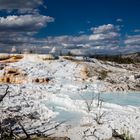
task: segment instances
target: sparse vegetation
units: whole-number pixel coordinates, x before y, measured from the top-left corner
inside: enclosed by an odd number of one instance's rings
[[[72,56],[63,56],[63,59],[70,60],[74,60],[74,57]]]
[[[120,55],[108,56],[110,55],[96,55],[92,57],[94,57],[94,58],[104,61],[108,61],[115,62],[121,64],[131,64],[140,63],[140,60],[139,59],[135,59],[130,57],[124,57]]]
[[[127,131],[123,129],[121,133],[119,133],[114,129],[112,129],[112,137],[117,139],[118,138],[121,140],[134,140],[133,136],[132,136],[128,130]]]
[[[108,71],[104,70],[100,70],[102,71],[98,71],[99,75],[99,78],[97,79],[101,80],[105,80],[108,75]]]
[[[102,120],[105,114],[106,113],[102,111],[103,104],[103,100],[100,95],[100,94],[99,92],[96,96],[93,92],[92,95],[92,96],[90,100],[85,99],[84,97],[80,95],[81,97],[84,101],[86,106],[87,112],[88,113],[89,113],[95,109],[95,118],[94,116],[93,120],[96,121],[97,124],[99,125],[103,124],[103,121]],[[97,100],[97,105],[96,103]]]
[[[94,94],[93,92],[91,99],[89,100],[84,99],[87,110],[88,114],[89,113],[93,110],[94,107],[93,104],[95,99],[94,98]],[[83,97],[82,96],[82,98],[83,98]]]
[[[109,79],[106,81],[112,84],[116,84],[116,80],[115,82],[113,79]]]
[[[140,63],[140,53],[138,52],[139,53],[130,54],[130,56],[126,54],[127,55],[123,54],[125,55],[121,54],[115,55],[104,55],[106,54],[101,55],[95,54],[87,57],[91,58],[95,58],[103,61],[108,61],[115,62],[121,64],[131,64]],[[64,59],[70,60],[74,60],[77,61],[74,59],[75,55],[73,55],[69,52],[67,56],[63,56]],[[87,56],[81,56],[85,58],[86,61]],[[132,54],[132,58],[131,56]]]

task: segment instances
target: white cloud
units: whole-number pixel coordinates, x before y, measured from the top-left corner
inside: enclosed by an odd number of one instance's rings
[[[131,35],[133,36],[128,36],[126,40],[124,41],[125,45],[140,45],[140,35]]]
[[[94,49],[102,51],[103,50],[111,49],[112,48],[116,48],[114,47],[119,46],[120,40],[119,42],[120,38],[119,40],[120,36],[119,29],[118,27],[113,25],[114,24],[108,24],[106,25],[102,25],[98,27],[92,27],[91,29],[93,32],[93,34],[89,35],[90,45],[93,46]]]
[[[79,31],[79,34],[84,34],[86,32],[84,31]]]
[[[130,35],[129,37],[128,35],[124,41],[125,47],[123,48],[123,52],[126,53],[139,52],[140,52],[140,35]]]
[[[119,22],[123,22],[123,19],[119,18],[115,21]]]
[[[92,27],[91,30],[92,30],[94,34],[105,33],[114,31],[118,30],[118,27],[117,27],[112,24],[108,24],[106,25],[102,25],[98,27]]]
[[[18,16],[7,16],[6,18],[0,17],[0,48],[1,52],[7,51],[5,52],[10,52],[10,51],[14,45],[16,51],[19,52],[19,50],[23,50],[25,48],[30,49],[35,46],[40,46],[37,44],[41,44],[42,40],[40,43],[39,40],[32,37],[34,34],[38,32],[38,30],[46,26],[49,22],[53,22],[54,20],[52,17],[40,15],[22,15]]]
[[[38,8],[40,6],[45,9],[46,9],[47,6],[45,5],[44,0],[0,0],[0,10],[9,14],[13,12],[19,14],[36,14],[40,12]]]
[[[35,31],[47,25],[47,23],[52,22],[55,20],[52,17],[40,15],[24,15],[16,16],[12,15],[14,16],[7,16],[6,18],[2,17],[0,17],[0,32],[3,31],[15,31],[13,32],[20,31]]]
[[[24,48],[29,49],[33,48],[33,47],[37,46],[37,47],[43,44],[42,40],[37,39],[32,36],[37,33],[38,33],[40,29],[46,26],[47,26],[48,23],[53,22],[54,22],[54,18],[53,18],[49,16],[41,15],[39,9],[39,7],[46,9],[46,4],[45,6],[44,0],[0,0],[0,11],[5,12],[7,13],[3,13],[8,16],[6,17],[0,17],[0,52],[5,52],[3,51],[10,52],[10,50],[15,51],[16,49],[19,53],[19,50],[23,50]],[[14,16],[13,14],[14,12]]]
[[[69,35],[53,37],[49,37],[40,39],[32,37],[24,36],[21,34],[17,35],[18,32],[11,32],[11,34],[7,34],[6,32],[0,32],[0,42],[1,42],[0,46],[0,51],[4,51],[4,50],[8,52],[9,50],[13,51],[13,47],[15,51],[22,51],[26,48],[27,49],[35,50],[35,52],[40,53],[50,53],[48,52],[60,54],[58,53],[65,53],[70,53],[69,52],[76,55],[91,55],[99,53],[105,53],[109,54],[133,52],[136,51],[140,51],[140,35],[127,36],[127,37],[124,41],[124,47],[120,47],[120,35],[119,31],[117,27],[113,25],[108,24],[106,25],[105,25],[93,28],[93,31],[95,28],[95,32],[91,33],[90,35],[84,34],[77,36],[69,36]],[[35,25],[34,28],[28,33],[38,30],[44,24],[39,24],[41,23],[37,20],[34,21]],[[28,21],[27,19],[26,24],[20,21],[18,26],[31,25],[30,20]],[[8,19],[8,24],[7,20],[3,22],[5,22],[5,27],[9,26],[9,21]],[[15,26],[15,21],[12,21],[10,25],[11,26]]]
[[[49,37],[41,41],[45,44],[41,44],[45,46],[46,46],[46,44],[52,48],[56,47],[57,52],[61,51],[66,52],[71,52],[72,54],[87,55],[87,54],[92,55],[96,52],[97,53],[101,52],[104,53],[116,51],[116,48],[119,48],[119,37],[120,35],[116,27],[116,26],[108,24],[109,25],[105,25],[94,28],[95,30],[96,28],[96,33],[93,33],[89,35],[83,34],[85,35],[73,36],[66,36],[68,35],[63,36],[53,37]],[[99,28],[100,32],[98,31],[100,33],[97,33],[98,28]],[[102,28],[102,33],[101,31]]]
[[[135,29],[134,32],[136,33],[140,33],[140,29]]]
[[[106,34],[94,34],[89,36],[89,40],[97,40],[95,41],[100,40],[110,40],[116,38],[120,37],[118,36],[120,35],[116,32],[110,32]]]
[[[43,4],[43,0],[0,0],[0,9],[26,9],[24,8],[28,9],[32,9],[37,7],[38,6]]]

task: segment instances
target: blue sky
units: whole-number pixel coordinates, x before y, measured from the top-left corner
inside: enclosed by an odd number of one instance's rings
[[[72,34],[70,35],[77,34],[81,31],[84,31],[88,33],[88,29],[91,27],[109,23],[117,25],[124,25],[124,30],[122,27],[122,31],[124,35],[126,33],[130,33],[135,29],[139,29],[140,27],[140,1],[138,0],[47,0],[46,4],[48,8],[44,13],[45,14],[46,13],[51,16],[55,18],[55,22],[53,24],[49,25],[48,29],[46,29],[46,35],[57,35]],[[124,21],[122,22],[116,22],[117,19],[121,19]]]
[[[140,7],[140,0],[29,0],[1,0],[0,3],[0,52],[15,52],[31,50],[36,53],[67,53],[69,52],[73,54],[82,55],[91,55],[97,53],[105,53],[109,54],[116,53],[127,53],[136,52],[140,51]]]

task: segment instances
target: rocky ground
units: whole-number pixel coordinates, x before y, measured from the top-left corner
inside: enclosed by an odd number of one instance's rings
[[[140,140],[140,108],[132,106],[122,106],[114,104],[105,103],[97,97],[93,96],[95,92],[98,96],[102,92],[117,92],[126,93],[134,91],[140,92],[140,64],[120,64],[112,62],[98,60],[93,58],[77,57],[65,56],[57,58],[51,55],[36,55],[26,54],[24,55],[5,55],[1,56],[0,63],[0,84],[1,82],[0,91],[0,98],[4,95],[6,87],[9,86],[9,92],[0,103],[0,108],[1,120],[8,118],[16,118],[21,121],[22,124],[28,133],[43,132],[47,135],[54,133],[53,136],[68,137],[73,140],[89,139],[108,139],[112,137],[115,131],[120,134],[132,135],[136,140]],[[15,131],[20,132],[22,131],[20,125],[16,123],[12,127],[16,128]],[[91,98],[86,99],[85,95],[91,94]],[[59,126],[59,122],[61,125],[59,129],[55,126]]]

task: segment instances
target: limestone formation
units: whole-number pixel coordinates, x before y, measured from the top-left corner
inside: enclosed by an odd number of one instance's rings
[[[57,58],[53,55],[51,54],[48,54],[44,55],[38,57],[45,61],[46,60],[55,60]]]
[[[0,54],[0,63],[12,63],[20,61],[23,57],[23,55],[17,54]]]
[[[17,84],[21,84],[25,82],[26,80],[27,75],[26,74],[25,72],[17,68],[11,67],[7,67],[4,69],[4,73],[0,76],[0,82],[7,83]]]

